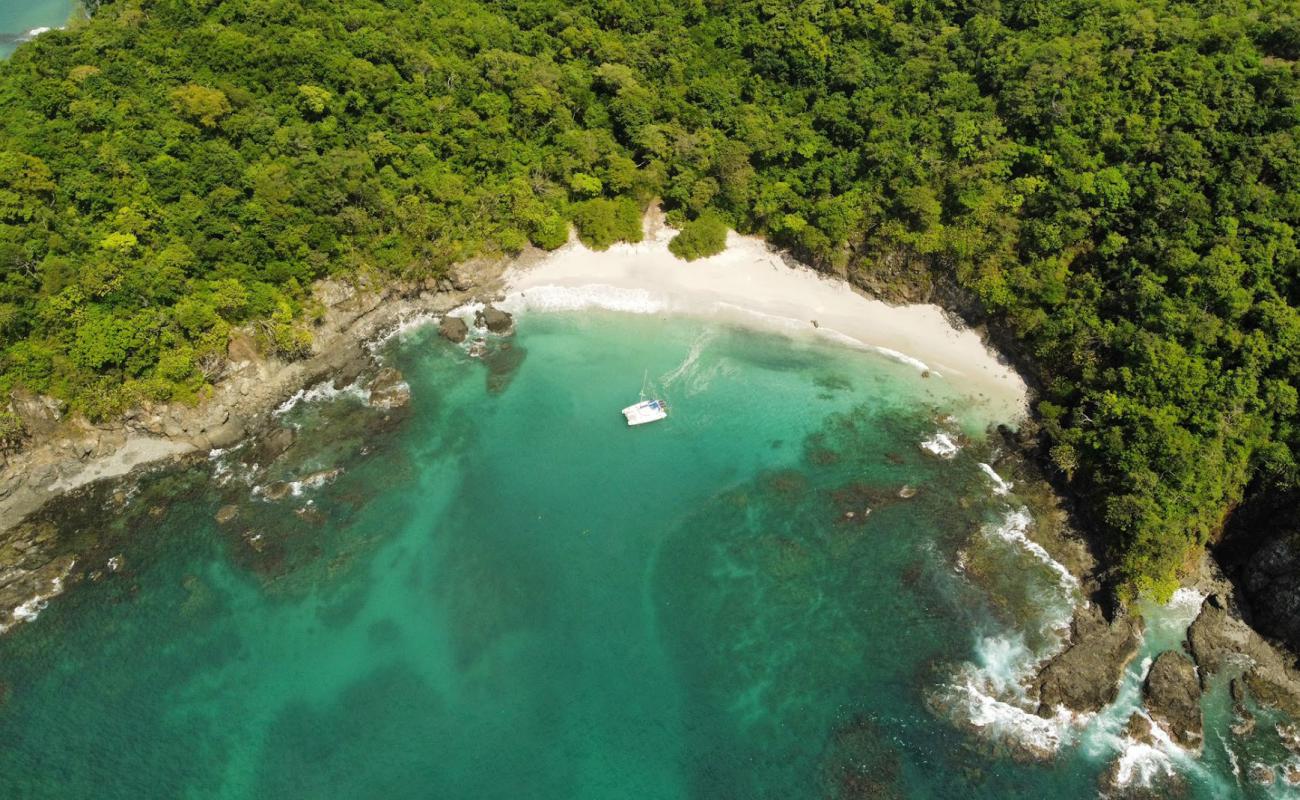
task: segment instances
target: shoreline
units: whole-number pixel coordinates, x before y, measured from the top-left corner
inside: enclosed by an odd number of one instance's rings
[[[284,401],[316,384],[373,366],[369,346],[412,319],[435,318],[494,300],[506,311],[604,309],[707,317],[793,336],[816,337],[906,363],[937,379],[966,382],[973,392],[972,401],[987,406],[989,419],[1015,426],[1027,417],[1029,393],[1024,378],[973,329],[956,329],[941,307],[931,304],[891,305],[865,294],[851,283],[789,260],[758,238],[729,233],[728,248],[719,255],[687,263],[666,250],[673,231],[662,224],[662,215],[652,210],[647,216],[647,237],[639,244],[618,244],[605,251],[592,251],[574,239],[554,252],[531,250],[515,258],[461,263],[451,279],[375,289],[323,280],[312,291],[327,311],[313,332],[312,356],[291,363],[259,355],[246,334],[232,335],[225,368],[199,405],[162,404],[129,410],[122,418],[98,424],[75,418],[39,419],[28,446],[0,461],[0,535],[57,497],[99,480],[121,477],[139,467],[235,444],[256,433]],[[31,398],[28,405],[45,408],[40,398]]]
[[[957,329],[938,305],[889,305],[846,282],[792,261],[757,238],[729,234],[729,247],[722,254],[692,262],[679,261],[666,247],[674,232],[663,225],[661,213],[654,209],[645,216],[646,239],[596,253],[574,239],[554,252],[530,249],[513,258],[471,260],[456,266],[446,278],[380,286],[322,281],[313,286],[313,297],[326,310],[313,328],[312,354],[293,363],[259,353],[247,331],[233,332],[221,370],[198,405],[158,404],[131,409],[120,418],[99,424],[59,414],[49,398],[16,395],[14,403],[31,435],[24,450],[0,456],[0,553],[12,554],[0,570],[0,621],[18,622],[15,611],[36,597],[42,602],[60,593],[76,555],[25,524],[62,497],[104,480],[120,479],[134,471],[236,446],[265,430],[278,409],[315,386],[331,382],[336,390],[387,371],[376,356],[378,345],[411,326],[432,324],[447,316],[465,316],[489,302],[511,311],[599,308],[692,316],[873,352],[914,367],[924,377],[962,382],[984,431],[1000,424],[1016,427],[1028,418],[1028,388],[1018,373],[972,328]]]
[[[647,216],[646,238],[638,244],[617,244],[604,251],[592,251],[576,240],[524,267],[513,266],[505,273],[506,297],[495,305],[509,312],[598,308],[623,312],[668,314],[713,319],[796,337],[808,337],[873,353],[912,366],[925,377],[944,381],[969,394],[973,405],[984,406],[986,421],[1016,427],[1030,415],[1028,382],[974,328],[957,328],[943,308],[934,304],[892,305],[868,295],[849,282],[792,261],[760,239],[730,232],[724,252],[688,263],[675,257],[666,246],[676,231],[663,225],[662,216],[653,212]]]

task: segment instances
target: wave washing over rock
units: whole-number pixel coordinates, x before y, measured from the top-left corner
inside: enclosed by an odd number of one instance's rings
[[[951,459],[955,457],[961,448],[952,435],[944,432],[937,432],[929,438],[921,442],[920,449],[940,458]]]

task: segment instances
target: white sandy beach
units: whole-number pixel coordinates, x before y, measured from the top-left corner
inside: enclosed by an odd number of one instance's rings
[[[937,305],[892,306],[858,293],[848,283],[804,267],[790,267],[761,239],[730,233],[724,253],[689,263],[676,258],[666,247],[675,232],[651,219],[646,240],[634,245],[620,244],[596,253],[575,240],[527,267],[513,269],[506,274],[507,298],[501,306],[507,310],[574,310],[593,307],[640,313],[670,313],[702,316],[804,336],[819,336],[909,363],[934,379],[948,381],[987,408],[991,418],[1015,424],[1026,414],[1027,390],[1022,378],[991,351],[974,331],[954,328]]]

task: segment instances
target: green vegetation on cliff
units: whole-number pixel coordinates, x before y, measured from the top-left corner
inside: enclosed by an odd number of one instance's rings
[[[290,355],[303,349],[312,312],[307,286],[325,276],[428,278],[473,255],[561,245],[571,222],[594,247],[637,236],[636,213],[655,196],[686,226],[675,248],[685,258],[715,250],[719,221],[764,235],[824,268],[865,276],[919,263],[962,290],[1003,330],[1017,338],[1043,388],[1039,410],[1053,458],[1113,546],[1118,577],[1131,587],[1166,591],[1177,568],[1215,533],[1252,481],[1295,484],[1300,373],[1300,68],[1300,14],[1289,0],[988,2],[708,2],[361,0],[103,0],[89,23],[39,37],[0,69],[0,384],[53,394],[93,417],[111,414],[138,400],[194,397],[220,360],[230,328],[257,319],[267,345]]]

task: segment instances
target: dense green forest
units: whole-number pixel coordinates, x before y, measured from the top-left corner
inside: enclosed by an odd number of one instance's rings
[[[717,250],[724,225],[762,234],[820,267],[866,278],[905,274],[957,287],[1020,347],[1042,387],[1039,415],[1052,459],[1110,543],[1120,584],[1161,594],[1252,485],[1296,483],[1300,306],[1300,6],[1293,0],[1076,0],[954,3],[941,0],[809,0],[805,2],[618,0],[102,0],[90,20],[24,45],[0,71],[0,392],[20,387],[57,396],[91,417],[107,417],[140,400],[195,399],[220,362],[231,327],[254,322],[265,346],[292,357],[310,343],[310,283],[328,275],[378,281],[436,276],[469,256],[560,246],[572,225],[596,248],[640,235],[640,211],[657,197],[684,228],[673,250],[687,259]]]

